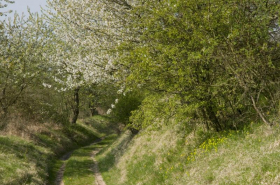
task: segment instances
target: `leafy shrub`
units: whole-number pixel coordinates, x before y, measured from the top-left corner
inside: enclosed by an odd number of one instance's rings
[[[143,99],[143,96],[138,92],[130,92],[125,95],[123,95],[119,98],[117,103],[114,105],[113,106],[112,117],[114,121],[122,123],[126,125],[127,125],[131,122],[130,121],[129,119],[132,114],[133,111],[137,110],[139,106],[140,106]]]

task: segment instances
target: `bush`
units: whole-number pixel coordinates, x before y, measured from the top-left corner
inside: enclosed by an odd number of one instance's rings
[[[132,111],[137,110],[139,106],[140,106],[143,99],[143,96],[138,92],[130,92],[125,95],[123,95],[119,98],[117,103],[114,106],[112,113],[112,117],[114,121],[122,123],[126,125],[127,125],[130,123],[129,119],[132,114]]]

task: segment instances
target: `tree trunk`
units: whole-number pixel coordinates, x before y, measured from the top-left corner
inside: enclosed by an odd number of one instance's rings
[[[253,106],[256,111],[260,117],[263,121],[265,123],[270,126],[274,125],[273,124],[267,121],[262,113],[258,108],[254,99],[252,96],[250,96]]]
[[[207,117],[206,115],[206,111],[203,109],[201,109],[203,118],[204,120],[205,126],[206,124],[207,131],[209,131],[210,130]]]
[[[95,108],[93,103],[89,103],[89,108],[92,116],[94,116],[99,114],[96,108],[96,106]]]
[[[2,117],[5,118],[7,117],[8,113],[8,107],[2,107],[3,114]]]
[[[218,132],[222,130],[222,127],[214,111],[213,112],[213,107],[210,105],[209,104],[206,108],[207,113],[210,120],[215,126],[216,131]]]
[[[1,118],[0,123],[0,130],[3,130],[8,124],[8,118],[7,120],[8,114],[8,108],[4,107],[2,107],[3,114],[1,115],[0,113],[0,120]]]
[[[77,87],[74,91],[74,100],[73,113],[73,117],[71,122],[72,124],[76,124],[77,118],[78,120],[79,110],[79,93],[80,87]]]

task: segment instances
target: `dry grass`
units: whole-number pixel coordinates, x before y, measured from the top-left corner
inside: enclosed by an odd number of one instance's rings
[[[45,132],[48,132],[48,129],[51,128],[54,130],[58,130],[63,128],[62,125],[50,122],[48,123],[39,123],[33,120],[27,120],[22,117],[23,116],[17,115],[13,115],[15,116],[11,116],[7,125],[3,130],[0,130],[0,135],[13,136],[17,136],[26,139],[30,140],[34,134]]]

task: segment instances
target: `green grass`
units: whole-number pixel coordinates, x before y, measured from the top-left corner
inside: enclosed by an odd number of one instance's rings
[[[0,136],[0,184],[45,184],[49,174],[49,180],[48,184],[52,184],[62,163],[57,157],[70,150],[76,149],[67,161],[63,180],[66,185],[85,184],[90,184],[94,183],[93,166],[93,161],[91,157],[92,151],[96,149],[101,149],[96,158],[99,164],[99,169],[107,185],[123,185],[146,184],[152,185],[163,184],[171,185],[200,184],[219,184],[223,185],[232,184],[276,184],[280,182],[280,125],[271,127],[261,124],[252,124],[242,130],[235,131],[231,130],[219,133],[211,132],[205,132],[201,127],[192,132],[185,133],[182,125],[175,125],[163,126],[161,130],[144,130],[134,137],[129,131],[118,137],[114,134],[116,128],[111,124],[107,118],[96,117],[80,121],[76,126],[58,130],[50,129],[34,135],[33,140],[27,141],[19,137],[9,136]],[[98,138],[108,135],[102,142],[92,145],[87,145]],[[77,149],[81,145],[88,146]]]
[[[143,131],[132,140],[124,152],[120,156],[116,155],[119,147],[116,143],[120,138],[111,146],[112,148],[105,156],[101,154],[98,157],[102,170],[102,174],[104,179],[108,185],[116,185],[120,184],[124,185],[145,184],[153,185],[162,184],[178,185],[193,184],[274,184],[280,183],[280,128],[277,124],[272,128],[266,125],[259,124],[255,124],[242,130],[236,131],[230,131],[219,133],[207,133],[200,129],[190,133],[183,135],[181,131],[176,129],[174,125],[167,126],[158,131]],[[103,168],[101,164],[105,164]]]
[[[110,173],[110,172],[114,166],[118,161],[122,155],[126,152],[127,147],[133,136],[130,131],[126,131],[119,137],[115,140],[110,141],[111,144],[101,150],[96,157],[97,162],[98,160],[99,165],[99,169],[102,174],[103,177],[105,182],[111,181],[117,183],[120,179],[120,178],[117,173]]]
[[[48,175],[46,170],[48,166],[47,160],[53,153],[49,150],[45,148],[38,146],[31,142],[22,140],[21,138],[15,137],[10,137],[0,136],[0,180],[1,184],[43,184]]]
[[[66,168],[64,173],[63,180],[65,185],[70,184],[68,185],[75,184],[92,184],[93,181],[94,183],[94,177],[92,169],[93,163],[92,159],[91,158],[91,154],[92,150],[96,149],[96,146],[90,146],[88,147],[82,148],[74,152],[71,157],[66,163]]]
[[[62,163],[59,159],[63,154],[91,143],[98,138],[107,134],[106,132],[98,130],[99,127],[107,127],[108,131],[107,132],[113,132],[114,125],[106,118],[99,116],[85,120],[81,120],[75,125],[71,125],[62,127],[58,127],[55,129],[51,127],[47,127],[37,133],[32,134],[30,141],[17,136],[0,136],[0,184],[6,185],[30,184],[34,184],[38,185],[43,184],[53,184],[57,173]]]
[[[117,136],[114,133],[113,135],[107,136],[105,139],[98,143],[84,147],[74,151],[70,158],[67,160],[66,164],[65,173],[64,171],[63,181],[65,185],[70,185],[91,184],[95,181],[94,174],[92,169],[94,164],[91,156],[93,151],[96,150],[100,150],[113,142]]]

